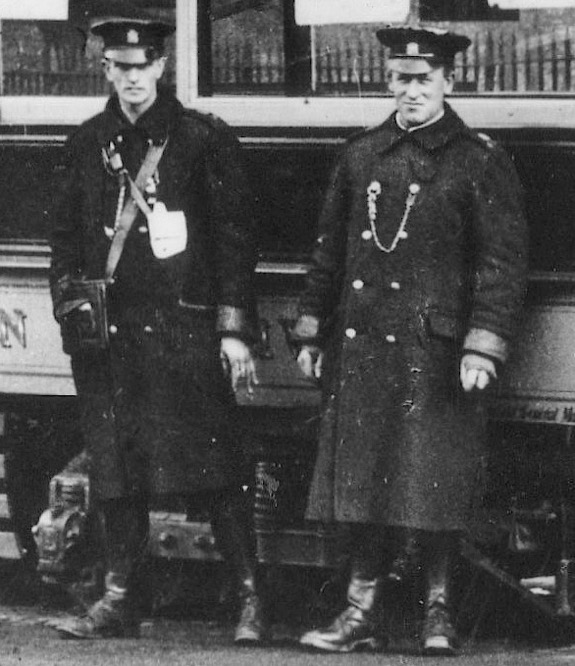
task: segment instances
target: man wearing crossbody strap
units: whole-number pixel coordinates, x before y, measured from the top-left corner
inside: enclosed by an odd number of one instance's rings
[[[257,380],[249,343],[253,342],[255,248],[250,210],[251,197],[241,166],[237,139],[221,120],[184,109],[172,93],[157,84],[165,68],[164,41],[174,27],[145,15],[122,2],[117,13],[92,20],[91,31],[104,39],[104,70],[115,91],[103,112],[83,123],[67,142],[67,166],[62,188],[50,213],[52,254],[51,283],[55,314],[62,325],[64,350],[70,354],[79,403],[82,431],[91,462],[91,483],[104,531],[107,570],[104,596],[82,617],[68,620],[57,626],[63,636],[77,638],[137,636],[138,623],[132,598],[134,571],[146,539],[150,496],[180,496],[208,510],[218,546],[236,574],[242,610],[234,639],[239,643],[258,643],[263,635],[261,604],[256,590],[254,540],[244,495],[243,456],[232,427],[233,390],[241,380],[250,387]],[[103,321],[96,304],[82,299],[82,286],[105,280],[105,331],[94,325]]]

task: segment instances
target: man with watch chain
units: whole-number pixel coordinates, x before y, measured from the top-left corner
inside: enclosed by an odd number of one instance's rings
[[[485,447],[484,392],[495,382],[508,356],[524,294],[527,264],[527,233],[520,185],[515,169],[502,148],[469,128],[443,99],[454,89],[454,56],[469,45],[468,37],[434,29],[400,27],[381,29],[376,35],[389,50],[389,87],[395,98],[396,110],[382,125],[350,138],[336,165],[320,218],[318,239],[291,340],[299,349],[298,363],[308,377],[322,380],[324,398],[319,447],[306,518],[353,526],[354,544],[346,608],[329,626],[306,632],[300,640],[304,646],[337,653],[385,644],[385,608],[396,584],[420,568],[427,582],[421,643],[425,654],[452,654],[457,646],[451,611],[452,566],[461,535],[466,531]]]

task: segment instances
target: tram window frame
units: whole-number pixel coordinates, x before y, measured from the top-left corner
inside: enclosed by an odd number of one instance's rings
[[[368,127],[376,124],[392,110],[394,105],[391,95],[343,97],[317,96],[302,91],[305,86],[287,91],[284,95],[236,95],[214,94],[206,80],[206,68],[210,66],[209,45],[204,42],[203,47],[197,49],[201,57],[194,53],[185,62],[180,58],[182,66],[178,89],[180,97],[185,103],[200,109],[217,113],[233,125],[243,127],[263,126],[304,128],[321,127]],[[575,99],[575,93],[555,94],[508,93],[471,94],[464,91],[450,99],[452,103],[470,125],[484,129],[492,127],[520,127],[534,124],[571,128]],[[190,43],[199,44],[198,32],[202,29],[202,17],[198,12],[198,5],[204,8],[204,21],[210,0],[199,0],[184,6],[180,15]],[[517,12],[505,11],[505,21],[515,20]],[[420,0],[411,0],[413,6],[417,6]],[[445,22],[436,25],[447,28]]]

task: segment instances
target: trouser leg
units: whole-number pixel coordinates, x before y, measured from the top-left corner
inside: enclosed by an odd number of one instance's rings
[[[104,537],[105,558],[107,571],[114,574],[118,580],[122,580],[127,588],[130,584],[142,557],[148,537],[149,527],[149,516],[148,503],[145,497],[123,498],[103,502],[100,511],[101,526]]]
[[[218,548],[234,577],[240,602],[240,616],[235,632],[235,643],[255,644],[264,640],[265,628],[263,603],[258,592],[257,575],[256,542],[251,508],[244,493],[238,490],[219,493],[212,499],[210,508],[212,529]]]
[[[129,498],[103,502],[98,512],[100,521],[106,564],[105,588],[103,597],[89,608],[85,616],[63,622],[56,627],[63,637],[87,639],[107,637],[136,637],[139,632],[139,625],[132,597],[134,575],[145,546],[148,530],[148,514],[147,503]]]
[[[388,527],[385,531],[388,555],[388,565],[386,569],[385,576],[390,583],[410,582],[421,569],[421,557],[422,549],[425,539],[422,530],[405,527]]]
[[[347,599],[349,604],[360,610],[367,616],[371,618],[375,612],[381,586],[381,574],[383,550],[381,533],[373,529],[369,530],[363,527],[356,530],[354,551],[351,561],[350,578],[347,593]]]
[[[426,654],[449,655],[456,654],[456,634],[452,620],[452,598],[451,591],[453,565],[459,542],[458,534],[449,532],[435,534],[430,538],[426,549],[425,566],[426,589],[425,606],[425,613],[422,636],[423,649]]]

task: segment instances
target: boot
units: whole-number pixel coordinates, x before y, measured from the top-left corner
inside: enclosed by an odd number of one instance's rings
[[[240,600],[240,616],[235,631],[234,642],[239,645],[253,645],[263,643],[265,639],[266,628],[264,624],[263,613],[261,602],[255,588],[255,577],[243,578],[240,582],[239,596]]]
[[[450,605],[450,587],[451,565],[455,551],[456,541],[448,535],[445,539],[433,539],[430,545],[426,565],[427,594],[425,602],[425,615],[422,634],[422,648],[424,654],[434,656],[452,656],[457,654],[457,635],[451,618]]]
[[[355,550],[352,562],[351,573],[347,593],[348,606],[329,626],[307,632],[300,638],[300,645],[324,651],[346,653],[362,649],[375,651],[385,647],[387,641],[380,628],[380,608],[382,580],[379,576],[382,563],[382,544],[380,532],[372,526],[369,530],[362,526],[356,526],[354,536]]]
[[[379,579],[368,579],[352,574],[347,593],[348,606],[343,612],[339,614],[329,626],[307,632],[301,637],[299,642],[303,646],[329,652],[345,653],[362,650],[377,651],[383,649],[387,642],[379,630],[374,606],[381,583]]]
[[[137,637],[139,633],[138,615],[132,604],[134,575],[145,544],[148,530],[148,517],[147,502],[144,496],[140,496],[102,502],[97,513],[101,539],[104,547],[108,573],[105,578],[105,591],[103,597],[89,608],[84,616],[73,618],[54,626],[63,638],[88,639],[116,637]]]
[[[110,572],[106,577],[104,597],[93,604],[84,616],[68,619],[54,626],[62,638],[81,639],[114,638],[135,638],[139,636],[139,622],[128,601],[128,593],[123,576],[116,576]]]
[[[257,588],[256,579],[256,549],[255,534],[250,524],[250,514],[244,504],[242,495],[227,495],[216,500],[212,506],[212,530],[219,550],[233,573],[240,604],[239,619],[235,629],[234,642],[239,645],[256,645],[264,642],[267,628],[264,618],[263,607]]]

